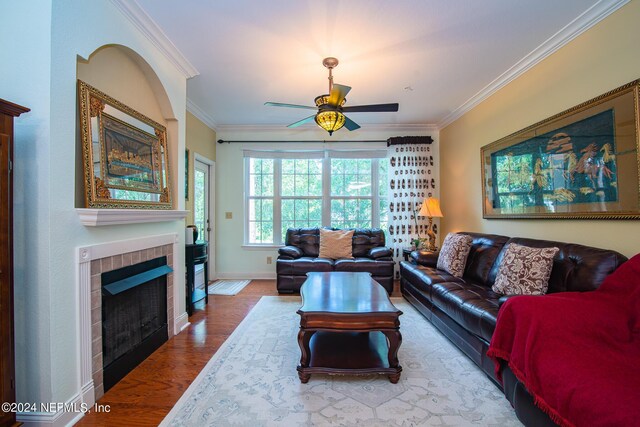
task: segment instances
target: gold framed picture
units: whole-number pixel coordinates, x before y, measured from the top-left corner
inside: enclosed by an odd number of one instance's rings
[[[169,157],[166,138],[166,128],[160,124],[82,81],[78,80],[79,106],[84,170],[85,202],[86,207],[95,208],[129,208],[172,209],[169,175]]]
[[[639,94],[640,80],[636,80],[616,89],[526,128],[481,148],[483,205],[483,217],[488,219],[507,218],[640,219]]]

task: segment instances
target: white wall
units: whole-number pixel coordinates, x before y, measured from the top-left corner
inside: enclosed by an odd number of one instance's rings
[[[75,170],[77,111],[76,106],[76,71],[77,57],[87,58],[99,47],[110,44],[126,46],[139,54],[154,71],[167,94],[173,117],[163,111],[168,124],[173,192],[177,209],[184,209],[184,188],[177,184],[179,176],[184,176],[184,162],[177,153],[184,153],[186,78],[108,0],[82,1],[28,0],[4,4],[0,21],[0,33],[6,42],[0,52],[0,59],[7,76],[0,81],[0,93],[10,100],[32,108],[32,112],[17,122],[16,139],[15,189],[16,343],[17,401],[22,402],[66,402],[79,393],[77,326],[78,307],[74,261],[77,246],[172,232],[184,237],[182,221],[124,226],[86,227],[80,224],[75,208],[75,179],[82,170]],[[184,312],[183,259],[174,259],[178,309]]]
[[[218,144],[216,151],[216,270],[219,278],[275,278],[276,267],[277,248],[243,248],[244,218],[244,172],[243,149],[317,150],[328,149],[377,149],[386,148],[386,142],[347,142],[351,140],[384,140],[396,136],[412,136],[431,135],[434,140],[433,146],[434,158],[439,159],[438,131],[425,127],[406,126],[381,129],[374,125],[363,125],[361,129],[351,132],[344,129],[339,130],[331,137],[313,123],[300,129],[289,129],[282,127],[256,129],[248,128],[229,129],[219,128],[217,132],[218,138],[224,140],[254,141],[258,140],[279,141],[331,140],[338,142],[324,143],[285,143],[281,144],[245,143]],[[225,212],[232,212],[233,219],[225,219]],[[269,265],[265,262],[268,256],[272,256],[273,264]],[[439,168],[436,167],[435,176],[439,178]]]

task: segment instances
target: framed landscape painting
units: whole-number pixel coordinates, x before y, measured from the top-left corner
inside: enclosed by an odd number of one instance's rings
[[[640,205],[639,106],[640,79],[547,119],[481,148],[483,195],[483,218],[579,218],[640,219]]]

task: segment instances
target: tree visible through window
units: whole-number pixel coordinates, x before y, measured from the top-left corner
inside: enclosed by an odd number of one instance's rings
[[[369,158],[325,158],[246,158],[247,204],[246,233],[246,244],[281,244],[284,240],[287,228],[331,226],[339,228],[356,228],[387,227],[386,185],[387,159]]]

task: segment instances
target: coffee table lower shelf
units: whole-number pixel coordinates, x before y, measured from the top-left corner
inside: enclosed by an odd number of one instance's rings
[[[311,331],[307,330],[303,332],[309,339],[309,362],[305,365],[304,358],[304,351],[301,363],[297,368],[298,374],[302,383],[307,383],[311,374],[337,374],[344,375],[381,374],[388,375],[390,381],[395,384],[399,381],[402,366],[389,367],[389,344],[384,333],[380,331],[360,332],[345,332]]]

